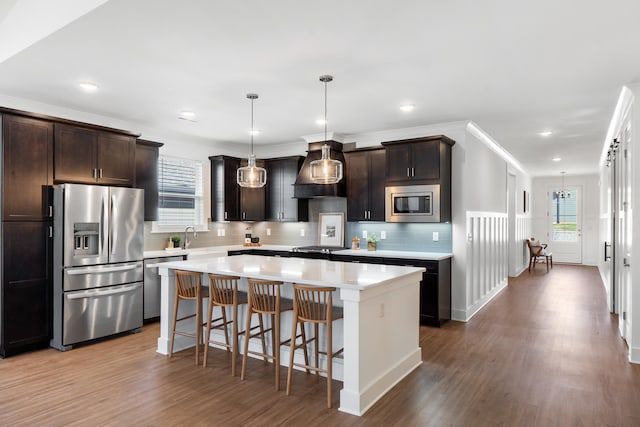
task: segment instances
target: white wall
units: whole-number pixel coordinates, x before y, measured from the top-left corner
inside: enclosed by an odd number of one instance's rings
[[[600,236],[600,178],[597,174],[572,176],[568,174],[565,177],[565,186],[580,186],[582,190],[582,242],[581,246],[582,252],[582,265],[597,265],[599,260]],[[533,177],[532,202],[532,232],[531,236],[548,243],[553,251],[550,235],[548,211],[550,207],[549,188],[559,188],[563,185],[561,175],[552,177]]]

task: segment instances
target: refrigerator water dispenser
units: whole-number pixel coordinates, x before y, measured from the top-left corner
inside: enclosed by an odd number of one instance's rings
[[[99,252],[99,223],[74,223],[74,256],[96,256]]]

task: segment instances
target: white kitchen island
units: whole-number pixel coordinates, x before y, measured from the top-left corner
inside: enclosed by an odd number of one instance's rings
[[[383,395],[421,363],[421,350],[419,346],[419,283],[422,277],[423,268],[339,262],[310,259],[270,257],[251,255],[231,256],[165,263],[158,265],[161,278],[161,323],[157,352],[168,355],[175,286],[175,269],[208,273],[235,275],[242,277],[241,286],[246,286],[246,277],[287,282],[282,296],[291,295],[291,283],[337,287],[338,298],[334,298],[334,304],[343,306],[344,316],[341,329],[338,323],[334,326],[334,342],[344,346],[343,360],[335,359],[334,366],[335,378],[343,381],[343,388],[340,393],[340,410],[355,415],[362,415]],[[174,351],[196,345],[191,339],[177,336]],[[290,331],[290,317],[283,317],[282,332]],[[181,303],[180,311],[193,312],[194,308]],[[282,364],[288,364],[288,354],[282,347]],[[206,274],[203,283],[209,283]]]

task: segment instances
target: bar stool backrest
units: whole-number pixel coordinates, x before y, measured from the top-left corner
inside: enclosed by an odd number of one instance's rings
[[[278,281],[271,281],[252,279],[248,279],[249,298],[253,311],[261,313],[275,313],[280,311],[280,289],[284,282]]]
[[[201,288],[201,282],[202,273],[189,271],[175,270],[176,278],[176,291],[179,297],[183,299],[197,299]]]
[[[236,276],[228,276],[212,274],[209,274],[210,284],[210,299],[218,305],[229,306],[234,305],[237,294],[237,285],[240,278]]]
[[[332,295],[336,288],[332,287],[322,287],[294,284],[294,304],[296,308],[298,318],[306,322],[323,323],[331,321],[332,305]]]

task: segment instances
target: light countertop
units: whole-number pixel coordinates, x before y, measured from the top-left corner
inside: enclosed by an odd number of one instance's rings
[[[414,259],[427,260],[432,260],[437,261],[452,258],[453,254],[449,253],[421,252],[405,251],[399,251],[383,250],[369,251],[365,249],[356,250],[346,249],[345,250],[335,251],[332,253],[338,255],[360,256],[364,256],[388,258]]]
[[[278,251],[289,251],[295,246],[281,245],[269,245],[253,246],[247,247],[240,244],[238,245],[228,245],[205,247],[197,247],[186,249],[179,249],[179,248],[167,250],[156,250],[144,251],[144,258],[154,258],[184,255],[192,254],[201,255],[209,254],[218,255],[223,251],[225,256],[228,251],[248,249],[254,249]]]
[[[197,256],[201,258],[208,255],[217,256],[224,256],[230,251],[249,249],[276,251],[289,251],[295,246],[285,245],[273,245],[265,244],[265,245],[254,247],[248,247],[241,245],[229,245],[184,249],[161,250],[145,251],[144,258],[155,258],[184,255],[188,255]],[[334,254],[341,255],[371,257],[411,259],[428,260],[438,261],[450,258],[454,255],[450,253],[404,251],[381,250],[369,251],[365,249],[357,250],[345,249],[332,252]]]
[[[331,286],[342,288],[361,290],[390,283],[400,278],[423,272],[425,268],[415,267],[363,264],[312,259],[269,257],[254,255],[240,255],[231,257],[222,257],[172,262],[165,263],[158,265],[160,272],[164,269],[179,269],[191,271],[232,275],[268,280],[275,280],[321,286]]]

